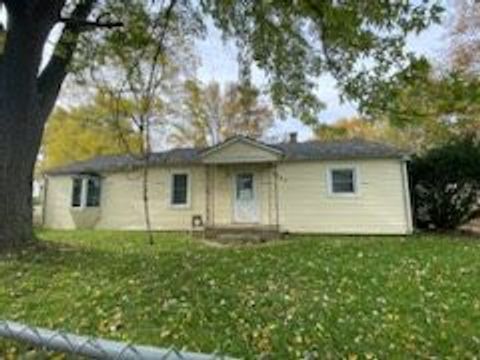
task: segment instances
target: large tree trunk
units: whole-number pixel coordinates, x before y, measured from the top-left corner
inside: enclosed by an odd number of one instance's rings
[[[62,50],[54,53],[44,68],[40,71],[43,50],[48,36],[55,25],[62,20],[60,14],[67,0],[0,0],[6,8],[8,16],[7,35],[3,51],[0,55],[0,252],[13,247],[20,247],[33,239],[32,218],[32,189],[33,171],[40,146],[45,123],[53,108],[67,73],[67,68],[75,51],[77,42],[87,19],[98,0],[85,0],[78,2],[70,14],[70,20],[64,27],[56,48]]]
[[[43,3],[47,9],[40,11],[39,1],[25,2],[6,2],[9,18],[5,47],[1,58],[0,69],[0,252],[9,248],[21,246],[33,239],[32,222],[32,185],[33,171],[41,140],[44,124],[48,113],[42,108],[37,80],[45,41],[55,22],[55,10]]]
[[[16,137],[15,130],[11,131],[4,131],[2,126],[2,132],[0,136],[0,161],[1,165],[0,182],[0,251],[24,245],[28,241],[33,239],[32,224],[32,185],[33,165],[31,159],[35,157],[36,153],[35,147],[27,143],[23,144],[23,148],[15,141],[11,141]]]

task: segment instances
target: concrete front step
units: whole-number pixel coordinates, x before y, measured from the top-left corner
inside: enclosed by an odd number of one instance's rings
[[[280,233],[277,226],[211,226],[205,228],[204,233],[205,238],[223,243],[257,243],[264,242],[280,238]]]

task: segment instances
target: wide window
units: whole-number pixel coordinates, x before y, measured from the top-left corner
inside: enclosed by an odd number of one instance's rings
[[[101,186],[101,181],[100,177],[96,176],[79,176],[73,178],[72,183],[72,198],[71,203],[72,207],[78,208],[91,207],[96,207],[100,206]]]
[[[188,195],[189,197],[188,191],[189,183],[188,174],[184,173],[178,173],[172,175],[171,201],[171,205],[178,206],[184,206],[188,205]]]
[[[335,194],[355,194],[357,191],[357,176],[355,168],[340,168],[338,169],[330,169],[329,178],[330,193]]]

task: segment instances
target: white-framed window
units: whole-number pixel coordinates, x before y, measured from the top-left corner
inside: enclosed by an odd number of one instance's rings
[[[178,208],[187,207],[190,205],[190,174],[187,172],[176,172],[171,174],[170,199],[170,205],[173,207],[180,207]]]
[[[79,176],[72,177],[72,186],[71,207],[75,208],[96,207],[100,207],[101,189],[101,179],[99,176],[87,175],[83,175]]]
[[[356,167],[333,167],[328,169],[328,186],[329,194],[334,195],[354,195],[358,193],[358,171]]]

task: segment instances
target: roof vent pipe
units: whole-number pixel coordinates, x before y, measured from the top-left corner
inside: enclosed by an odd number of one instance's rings
[[[289,135],[289,142],[292,143],[297,143],[298,141],[298,136],[297,132],[291,132]]]

